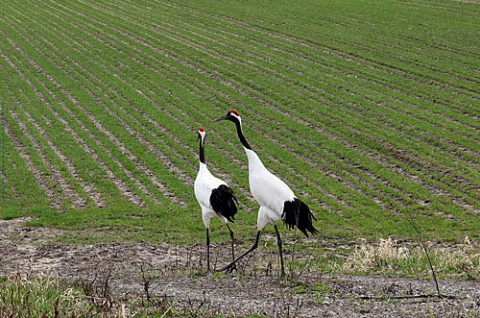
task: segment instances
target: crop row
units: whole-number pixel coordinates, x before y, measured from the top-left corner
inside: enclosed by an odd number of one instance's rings
[[[91,140],[98,146],[101,146],[105,152],[111,152],[111,148],[115,151],[117,149],[122,148],[120,143],[116,137],[111,134],[108,130],[104,129],[102,125],[95,121],[95,119],[90,115],[85,122],[79,125],[83,132],[87,132],[90,136]],[[113,143],[113,146],[104,146],[98,138],[100,137],[95,134],[97,133],[92,133],[93,130],[95,132],[99,130],[106,134]],[[70,110],[64,107],[65,113],[63,119],[67,118],[71,120],[76,118],[80,112]],[[112,153],[109,154],[117,164],[117,166],[123,167],[123,164],[119,161],[118,161]],[[51,113],[57,120],[62,117],[59,117],[60,114],[55,110]],[[99,169],[107,171],[111,175],[113,175],[113,170],[119,170],[116,168],[111,169]],[[102,178],[101,170],[95,173],[95,178]],[[125,169],[127,176],[126,180],[132,177],[132,173]],[[79,104],[74,97],[70,96],[70,101],[75,104]],[[87,123],[91,123],[93,121],[94,128],[86,128]],[[72,132],[75,131],[69,126],[62,127]],[[83,144],[81,137],[76,136],[75,138],[80,141],[81,144]],[[84,158],[84,155],[74,156],[80,158]],[[99,156],[95,154],[94,158],[98,160]],[[128,194],[128,189],[121,185],[121,188],[125,188],[125,189]],[[103,164],[101,168],[107,168]],[[138,198],[136,198],[136,202],[139,203]],[[58,100],[59,103],[65,103],[59,100]],[[68,121],[61,121],[65,124]],[[41,72],[41,70],[37,68],[38,71]],[[57,94],[56,98],[60,98]],[[128,154],[128,150],[124,149]],[[116,182],[119,183],[118,179]],[[91,152],[91,150],[87,152]],[[120,180],[120,184],[122,183]]]
[[[207,156],[215,173],[235,185],[248,209],[253,206],[248,198],[246,159],[232,128],[224,124],[210,125],[211,120],[231,108],[238,108],[244,116],[245,131],[267,166],[280,175],[321,214],[320,218],[360,227],[368,220],[383,219],[393,224],[403,221],[405,212],[439,216],[439,222],[469,222],[480,212],[478,121],[475,105],[479,98],[474,62],[479,56],[469,45],[457,46],[457,42],[433,41],[438,46],[426,46],[423,26],[416,35],[393,28],[394,34],[372,33],[371,41],[361,41],[374,27],[351,19],[342,24],[340,16],[323,17],[323,22],[338,21],[337,35],[324,34],[325,25],[278,18],[267,15],[261,20],[247,9],[247,18],[223,8],[219,11],[191,3],[82,1],[76,2],[46,1],[36,5],[20,1],[2,5],[6,27],[0,31],[2,62],[25,85],[7,84],[12,90],[5,94],[10,106],[8,134],[12,145],[31,171],[33,179],[57,208],[80,208],[114,206],[125,201],[144,207],[175,205],[182,208],[195,206],[191,190],[197,167],[195,128],[206,125],[209,143]],[[358,30],[359,38],[344,36],[338,31],[346,27]],[[460,66],[454,70],[447,58]],[[12,180],[12,188],[21,187]]]
[[[182,41],[182,43],[185,43],[183,40],[185,40],[185,38],[183,38]],[[225,57],[225,55],[222,56]],[[474,191],[473,193],[475,193]],[[180,41],[179,40],[179,42],[180,42]]]

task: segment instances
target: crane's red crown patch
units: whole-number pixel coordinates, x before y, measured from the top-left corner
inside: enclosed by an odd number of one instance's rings
[[[204,132],[204,129],[205,128],[201,127],[198,129],[200,132]]]
[[[238,111],[235,109],[234,109],[230,111],[232,113],[236,115],[236,116],[240,116]]]

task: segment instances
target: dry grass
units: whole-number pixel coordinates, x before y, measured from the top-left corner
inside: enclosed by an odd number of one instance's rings
[[[467,274],[470,278],[480,278],[480,250],[478,244],[473,243],[467,236],[463,243],[459,245],[454,249],[448,248],[438,248],[433,251],[433,255],[438,261],[438,267],[449,272],[458,273],[458,275]]]
[[[373,244],[363,241],[354,251],[340,267],[340,269],[349,273],[367,273],[417,275],[423,271],[427,275],[428,271],[428,267],[425,253],[421,247],[417,245],[400,243],[396,240],[392,238],[381,239],[378,244]],[[480,278],[480,251],[479,244],[466,237],[462,243],[452,246],[436,246],[430,243],[428,244],[427,249],[432,261],[436,272],[443,277],[453,278],[476,279]]]
[[[398,246],[397,242],[391,238],[387,239],[381,239],[378,245],[368,244],[365,240],[361,243],[343,265],[343,270],[357,272],[367,272],[380,269],[388,271],[394,269],[394,264],[404,261],[410,257],[410,251],[407,247]]]

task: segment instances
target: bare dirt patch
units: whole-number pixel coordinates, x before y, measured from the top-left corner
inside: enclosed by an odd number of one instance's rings
[[[55,229],[25,227],[28,218],[10,220],[0,220],[0,275],[23,273],[30,275],[54,275],[74,281],[102,282],[108,277],[110,290],[123,301],[145,294],[145,279],[149,282],[148,291],[149,297],[169,300],[174,306],[201,310],[208,313],[239,317],[255,314],[271,317],[474,317],[480,316],[480,283],[476,281],[440,281],[441,292],[452,297],[416,297],[431,294],[434,289],[432,282],[427,280],[370,276],[353,276],[305,272],[292,279],[279,279],[276,275],[276,256],[261,249],[254,255],[249,264],[264,261],[265,267],[260,269],[241,264],[237,273],[224,275],[206,274],[201,270],[205,250],[202,245],[180,247],[163,244],[156,245],[142,242],[136,243],[109,243],[89,245],[73,245],[57,243],[52,240],[63,233]],[[228,244],[213,247],[218,267],[228,261],[219,255],[228,256]],[[244,250],[244,244],[238,248]]]

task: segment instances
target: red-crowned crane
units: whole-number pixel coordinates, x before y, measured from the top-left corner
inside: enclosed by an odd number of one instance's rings
[[[207,167],[205,160],[204,148],[206,133],[203,127],[198,129],[199,151],[199,170],[194,185],[194,190],[196,198],[202,210],[202,217],[206,230],[207,262],[207,268],[210,272],[210,238],[209,231],[211,218],[217,215],[226,225],[230,233],[232,254],[232,259],[235,260],[234,245],[234,233],[227,222],[234,222],[238,201],[233,191],[224,181],[213,176]]]
[[[277,243],[279,251],[281,268],[281,275],[285,276],[282,248],[282,241],[276,224],[281,218],[288,229],[296,227],[308,237],[309,233],[314,234],[318,233],[311,221],[316,219],[307,205],[296,197],[292,190],[283,181],[266,169],[259,157],[251,148],[243,134],[241,118],[237,110],[231,110],[225,115],[213,120],[216,122],[223,120],[229,120],[235,124],[238,136],[245,150],[248,159],[249,181],[251,194],[260,206],[257,218],[257,233],[254,245],[248,250],[220,271],[230,271],[234,269],[236,262],[257,248],[260,236],[263,229],[269,223],[273,225],[277,236]]]

